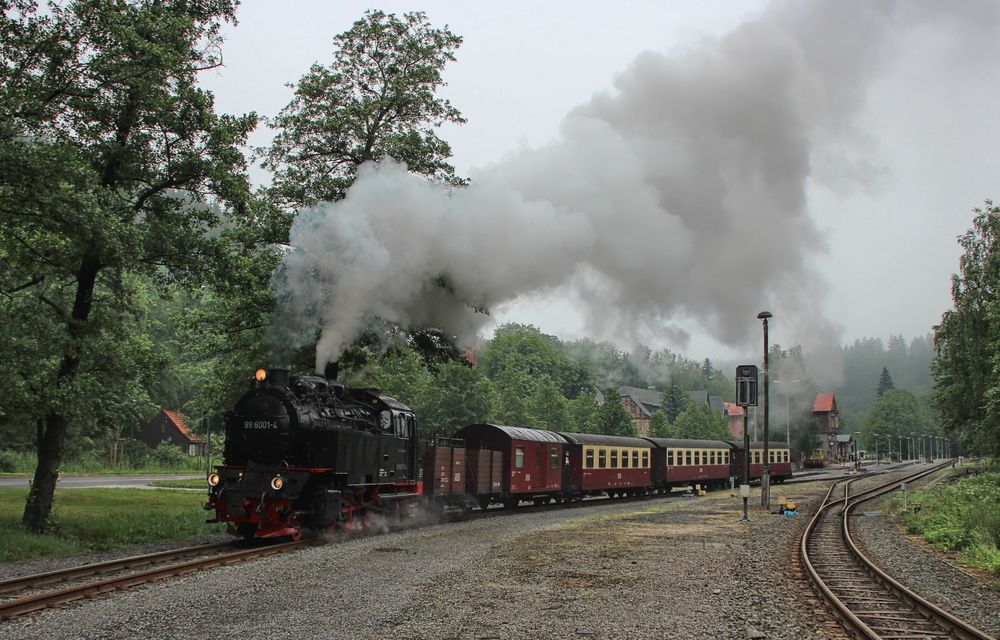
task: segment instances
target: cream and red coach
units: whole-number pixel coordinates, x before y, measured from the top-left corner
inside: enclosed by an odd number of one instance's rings
[[[729,483],[732,445],[723,441],[644,438],[654,444],[652,469],[654,487],[658,490],[668,490],[673,487],[698,484],[710,487],[723,487]]]
[[[558,432],[568,442],[567,450],[565,492],[572,497],[605,493],[611,497],[643,494],[652,488],[651,461],[652,444],[646,439],[618,436]]]
[[[453,436],[464,440],[468,451],[481,450],[499,451],[503,457],[502,485],[498,495],[492,486],[488,494],[482,494],[483,487],[475,486],[475,493],[487,502],[496,500],[509,507],[513,507],[523,500],[541,502],[561,496],[563,492],[563,462],[565,442],[558,434],[549,431],[490,424],[474,424],[461,428]]]
[[[781,442],[769,441],[768,448],[772,482],[779,483],[792,477],[792,473],[789,448],[787,443]],[[765,444],[761,441],[751,443],[750,448],[751,455],[750,474],[750,480],[760,480],[763,466],[763,449]],[[745,451],[742,443],[733,443],[732,463],[733,473],[738,479],[742,478],[745,461]]]

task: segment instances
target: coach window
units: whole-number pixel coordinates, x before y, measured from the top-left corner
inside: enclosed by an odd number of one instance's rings
[[[648,468],[649,464],[649,452],[647,451],[643,451],[642,454],[642,467],[644,468]]]
[[[525,448],[521,446],[517,446],[515,450],[515,468],[520,469],[524,468]]]
[[[550,469],[559,469],[559,452],[557,447],[550,447]]]
[[[701,457],[702,451],[700,450],[695,450],[694,453],[694,466],[698,466],[702,464],[701,460],[702,456]]]
[[[601,449],[599,452],[599,468],[603,469],[607,467],[607,450]]]
[[[632,456],[632,466],[637,468],[640,467],[640,462],[639,464],[640,456],[639,451],[633,451]]]
[[[674,466],[674,450],[670,449],[668,449],[667,454],[667,465],[670,466]]]
[[[730,452],[729,451],[725,451],[723,452],[724,460],[723,464],[728,464],[730,460],[729,459]]]
[[[621,455],[621,464],[622,468],[627,468],[630,466],[629,462],[630,458],[628,450],[622,450]]]
[[[618,449],[611,449],[611,468],[618,468]]]
[[[685,453],[685,465],[690,466],[692,465],[693,452],[690,450],[686,450]]]
[[[716,451],[714,450],[710,450],[709,453],[709,464],[711,465],[715,465],[716,463]]]
[[[594,448],[587,448],[585,451],[585,468],[592,469],[594,468]]]

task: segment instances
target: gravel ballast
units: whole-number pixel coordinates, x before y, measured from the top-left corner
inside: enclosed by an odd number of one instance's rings
[[[750,523],[741,522],[741,501],[724,491],[704,497],[595,502],[581,508],[525,512],[428,527],[335,543],[212,570],[0,625],[0,638],[174,638],[203,636],[289,638],[635,638],[843,638],[845,634],[819,601],[799,570],[796,544],[809,516],[785,517],[752,508]],[[816,509],[828,482],[774,487],[772,496],[793,498],[804,515]]]
[[[722,492],[705,498],[661,498],[635,502],[606,501],[581,508],[522,513],[442,525],[342,542],[213,570],[0,625],[0,638],[170,638],[212,635],[281,638],[321,637],[368,638],[588,637],[769,638],[838,637],[810,615],[816,601],[804,581],[789,578],[792,554],[788,551],[805,520],[754,512],[750,523],[740,523],[740,500]],[[791,494],[801,501],[810,490],[797,486]]]

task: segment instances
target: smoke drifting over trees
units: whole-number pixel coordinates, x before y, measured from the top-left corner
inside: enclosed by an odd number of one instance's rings
[[[302,210],[295,223],[281,279],[287,289],[279,294],[291,316],[304,319],[297,336],[304,344],[321,328],[316,368],[335,358],[377,317],[407,327],[436,326],[468,345],[489,318],[475,308],[493,308],[527,294],[567,291],[585,307],[594,334],[627,336],[637,341],[666,336],[683,345],[693,325],[728,344],[741,344],[756,327],[746,320],[761,308],[773,306],[806,337],[832,345],[836,333],[820,312],[822,276],[810,270],[808,258],[824,246],[807,210],[807,189],[814,181],[838,188],[866,183],[872,173],[853,121],[884,55],[905,53],[905,36],[913,29],[936,29],[959,42],[967,26],[995,19],[988,3],[952,6],[948,20],[940,20],[933,3],[839,5],[831,2],[776,6],[701,50],[674,57],[646,51],[615,79],[615,92],[597,95],[565,116],[558,138],[541,148],[525,149],[473,174],[470,187],[447,189],[410,174],[394,162],[363,166],[343,201]]]

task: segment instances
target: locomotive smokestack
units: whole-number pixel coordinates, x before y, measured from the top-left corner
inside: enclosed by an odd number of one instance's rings
[[[326,363],[324,370],[324,376],[329,380],[336,380],[338,376],[339,370],[339,361],[334,361]]]

